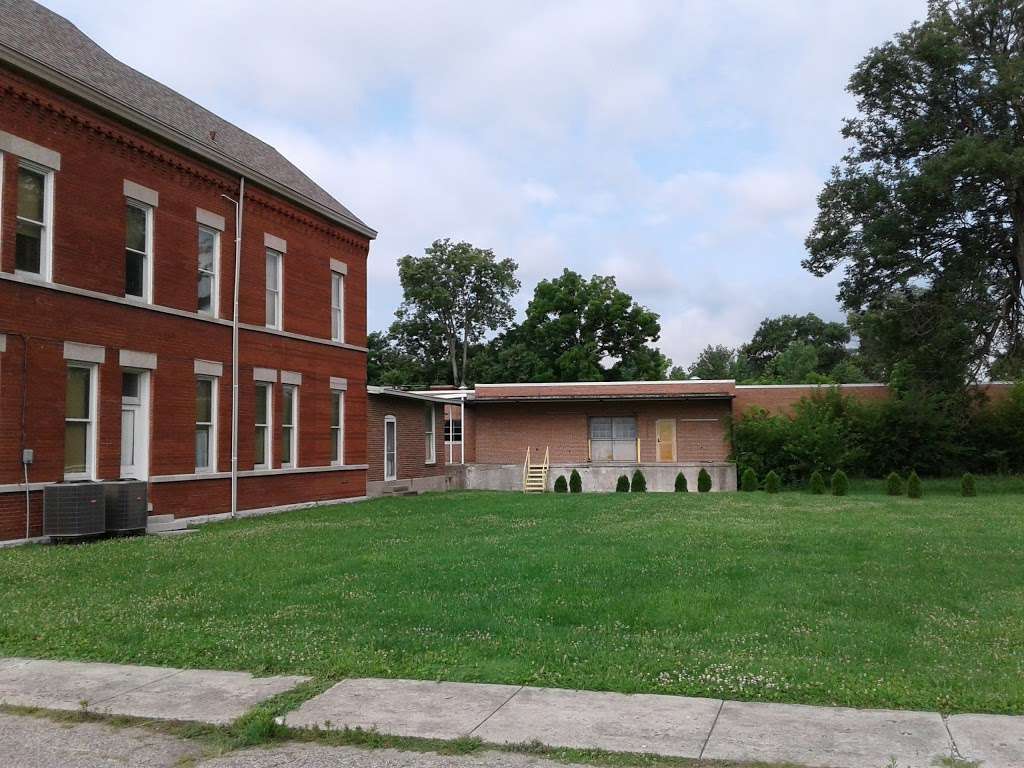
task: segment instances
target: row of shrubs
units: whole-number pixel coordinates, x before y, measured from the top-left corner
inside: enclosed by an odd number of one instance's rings
[[[917,499],[923,497],[923,484],[916,471],[911,471],[905,482],[898,472],[891,472],[886,479],[886,493],[890,496],[901,496],[905,494],[909,497]],[[766,474],[762,486],[755,471],[748,467],[741,475],[740,490],[744,492],[754,492],[761,488],[768,493],[778,493],[782,486],[782,478],[773,469]],[[833,496],[843,496],[848,493],[849,483],[847,475],[841,470],[837,470],[832,476],[828,486]],[[825,494],[827,486],[823,474],[816,469],[809,478],[808,489],[812,494]],[[965,497],[973,497],[977,495],[975,477],[970,473],[964,473],[961,479],[961,495]]]
[[[620,493],[631,492],[647,492],[646,479],[642,471],[638,469],[632,474],[632,481],[627,475],[622,475],[618,478],[615,490]],[[554,492],[559,493],[582,493],[582,479],[577,470],[573,469],[568,480],[561,474],[554,483]],[[698,492],[710,492],[712,488],[712,477],[703,467],[698,474]],[[675,478],[674,487],[675,492],[688,492],[687,481],[683,473],[679,472]]]

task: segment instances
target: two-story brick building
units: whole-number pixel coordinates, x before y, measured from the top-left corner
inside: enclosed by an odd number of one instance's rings
[[[366,259],[374,231],[271,147],[174,91],[116,60],[63,18],[28,0],[0,0],[0,540],[39,536],[43,486],[54,482],[131,477],[148,480],[152,514],[210,515],[362,497],[366,491]]]

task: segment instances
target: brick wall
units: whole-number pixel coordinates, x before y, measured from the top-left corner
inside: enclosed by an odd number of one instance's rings
[[[733,414],[738,418],[752,408],[762,408],[773,413],[791,413],[794,406],[802,399],[829,392],[836,388],[832,386],[804,385],[741,385],[736,388],[736,397],[733,404]],[[888,387],[883,384],[870,384],[868,385],[840,385],[838,389],[842,396],[855,398],[862,401],[878,401],[888,399],[890,395]]]
[[[25,495],[7,492],[22,479],[22,444],[36,451],[30,479],[34,483],[63,479],[65,340],[103,346],[106,360],[98,367],[97,474],[102,479],[120,474],[121,350],[155,353],[158,365],[151,375],[150,475],[189,475],[195,470],[195,359],[218,361],[225,367],[218,388],[217,471],[230,471],[231,327],[234,260],[234,207],[221,195],[238,196],[239,181],[197,158],[176,150],[0,66],[0,129],[61,154],[61,168],[54,175],[53,240],[53,286],[28,284],[14,276],[18,157],[3,155],[0,207],[0,332],[7,335],[6,351],[0,354],[0,539],[24,536]],[[283,329],[319,342],[248,329],[240,333],[239,469],[253,467],[253,367],[300,372],[298,466],[317,467],[330,465],[330,377],[347,378],[345,458],[347,465],[366,464],[366,352],[331,344],[330,261],[346,263],[345,341],[358,348],[365,345],[367,238],[254,185],[246,186],[240,292],[240,320],[259,327],[265,322],[264,232],[288,242],[283,264]],[[124,303],[125,179],[159,192],[153,220],[153,302],[179,315]],[[240,508],[364,495],[364,469],[241,478]],[[197,207],[224,216],[226,227],[220,239],[219,318],[196,316]],[[152,483],[153,512],[182,516],[227,511],[230,484],[224,480]],[[274,385],[274,467],[279,466],[281,384]],[[101,293],[114,301],[58,290],[62,286]],[[33,530],[38,530],[40,501],[34,500]]]
[[[446,457],[443,433],[444,405],[404,397],[370,393],[367,399],[367,481],[384,481],[384,420],[389,414],[396,418],[397,450],[397,480],[446,475]],[[429,406],[435,410],[435,449],[436,461],[431,464],[426,463],[425,410]]]
[[[676,421],[676,460],[680,462],[723,461],[729,456],[728,429],[729,399],[693,401],[630,401],[591,403],[562,402],[474,403],[469,409],[469,420],[472,427],[471,462],[506,464],[523,463],[528,445],[533,457],[542,457],[547,447],[552,463],[585,463],[588,459],[589,418],[596,416],[635,416],[642,462],[656,462],[656,422],[662,418]]]

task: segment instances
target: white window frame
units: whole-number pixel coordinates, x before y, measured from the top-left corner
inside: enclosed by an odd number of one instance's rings
[[[339,271],[332,270],[331,275],[331,337],[333,341],[343,343],[345,338],[345,303],[344,299],[346,275]]]
[[[197,274],[209,274],[211,278],[211,305],[209,310],[202,310],[198,308],[198,287],[197,291],[197,314],[206,316],[219,317],[219,294],[221,250],[221,233],[217,228],[197,223],[196,238]],[[200,231],[205,231],[213,235],[214,243],[213,266],[212,271],[204,271],[198,267],[199,244],[198,240]]]
[[[282,420],[281,424],[282,432],[282,450],[286,444],[289,449],[289,461],[284,461],[283,453],[280,464],[281,468],[294,468],[298,466],[299,428],[299,386],[292,384],[283,384],[282,389],[282,405],[281,412]],[[291,425],[285,423],[286,411],[285,405],[287,393],[291,393],[291,411],[290,415]]]
[[[425,464],[436,464],[437,459],[436,452],[436,409],[434,403],[426,403],[424,415],[429,414],[429,430],[425,429],[424,435],[425,439]]]
[[[384,458],[383,467],[383,477],[385,482],[396,481],[399,473],[398,462],[398,442],[397,421],[395,415],[385,415],[384,420],[383,449]],[[394,423],[394,440],[393,444],[394,450],[394,474],[389,477],[387,469],[388,463],[387,423]]]
[[[273,318],[265,317],[265,327],[282,330],[283,306],[283,271],[284,253],[271,247],[265,247],[265,263],[273,256],[277,261],[276,278],[276,284],[271,286],[269,278],[269,269],[265,274],[265,315],[266,313],[266,298],[273,294],[275,298],[275,313]]]
[[[266,382],[256,382],[255,389],[257,396],[260,391],[265,391],[266,403],[266,423],[255,422],[254,416],[254,438],[256,427],[264,427],[264,463],[254,463],[254,469],[268,469],[272,468],[273,444],[273,384]],[[254,406],[254,415],[256,410]]]
[[[195,433],[200,426],[208,426],[209,442],[208,450],[209,462],[207,467],[196,466],[195,470],[196,474],[212,473],[217,471],[218,410],[218,401],[219,377],[204,375],[198,375],[194,378],[198,381],[210,381],[211,389],[211,422],[200,422],[197,411],[195,422]]]
[[[143,211],[145,215],[145,224],[146,250],[142,252],[132,249],[125,245],[125,251],[130,250],[134,253],[142,255],[144,259],[143,282],[143,296],[138,296],[125,292],[125,297],[130,300],[150,304],[153,300],[153,232],[154,210],[152,205],[130,198],[125,198],[126,207],[133,207]],[[126,223],[126,236],[127,234],[127,221]]]
[[[54,185],[55,170],[26,159],[20,159],[17,164],[18,172],[22,168],[41,175],[44,179],[43,202],[43,221],[39,222],[29,219],[24,219],[17,215],[17,201],[15,201],[15,240],[17,236],[17,222],[22,220],[38,225],[42,227],[41,240],[40,269],[38,273],[15,268],[15,275],[37,280],[52,281],[52,264]]]
[[[338,424],[330,424],[331,434],[332,446],[338,457],[330,462],[332,466],[342,466],[344,463],[344,437],[345,415],[345,390],[332,389],[331,392],[333,412],[334,401],[338,402]]]
[[[64,476],[65,481],[93,480],[97,479],[96,472],[97,439],[98,397],[98,385],[97,365],[69,360],[66,367],[71,368],[83,369],[89,371],[89,390],[88,395],[89,415],[86,419],[76,418],[72,419],[68,417],[66,411],[64,416],[66,441],[66,430],[68,422],[79,423],[87,424],[86,443],[85,472],[70,473],[65,471]],[[65,393],[67,384],[65,379]]]

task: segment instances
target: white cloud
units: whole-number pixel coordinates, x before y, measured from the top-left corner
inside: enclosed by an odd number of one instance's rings
[[[273,143],[381,234],[370,255],[369,318],[371,329],[386,326],[400,297],[394,261],[406,253],[418,253],[436,237],[464,238],[518,260],[525,291],[516,304],[524,307],[536,280],[558,274],[563,267],[615,275],[622,287],[663,316],[662,346],[677,362],[686,363],[707,343],[739,343],[766,314],[811,311],[835,317],[835,279],[816,280],[798,266],[821,182],[844,148],[838,127],[854,106],[843,88],[861,56],[924,13],[926,0],[866,0],[853,9],[847,0],[789,0],[780,4],[736,0],[651,0],[639,3],[581,0],[470,3],[459,0],[374,4],[355,0],[271,2],[181,0],[173,5],[149,0],[47,0],[116,55]]]

